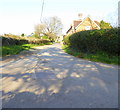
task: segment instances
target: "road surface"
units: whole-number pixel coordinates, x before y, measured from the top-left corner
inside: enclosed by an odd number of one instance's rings
[[[59,44],[50,45],[38,47],[27,52],[22,52],[22,54],[11,56],[13,57],[4,58],[1,65],[3,73],[1,78],[2,82],[2,107],[5,108],[118,108],[118,66],[88,61],[82,59],[76,58],[64,52],[61,48]]]

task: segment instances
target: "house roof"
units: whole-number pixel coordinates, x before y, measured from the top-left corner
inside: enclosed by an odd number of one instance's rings
[[[73,23],[74,27],[76,27],[83,21],[81,20],[74,20]]]
[[[81,20],[74,20],[73,23],[73,25],[71,24],[69,29],[68,29],[66,33],[67,33],[71,30],[73,26],[76,27],[83,21]]]
[[[70,27],[66,33],[68,33],[72,28],[72,26],[70,26]]]
[[[86,20],[88,18],[93,22],[94,22],[99,29],[100,29],[99,22],[98,21],[94,21],[89,17],[87,17],[83,19],[81,23],[80,22],[76,28],[82,24],[84,20]]]
[[[99,26],[100,26],[99,22],[97,21],[93,21]]]
[[[88,18],[96,24],[99,29],[100,27],[99,22],[98,21],[94,21],[89,17],[87,17],[82,20],[74,20],[72,25],[70,27],[66,33],[68,33],[72,28],[72,27],[76,28],[80,25],[81,25],[83,21],[87,18]]]

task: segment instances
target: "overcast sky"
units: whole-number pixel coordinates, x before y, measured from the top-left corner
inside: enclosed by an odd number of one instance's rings
[[[103,19],[104,20],[109,22],[113,24],[114,26],[117,21],[117,13],[118,1],[120,0],[44,0],[44,4],[43,15],[42,17],[47,17],[58,16],[61,20],[63,24],[64,28],[63,31],[64,34],[66,32],[73,20],[79,19],[78,18],[78,13],[83,13],[83,17],[85,17],[88,15],[90,15],[93,20],[97,20],[99,21]],[[28,35],[34,32],[34,25],[40,23],[40,17],[41,13],[42,3],[43,0],[0,0],[0,34],[9,33],[16,34],[20,34],[24,33]]]

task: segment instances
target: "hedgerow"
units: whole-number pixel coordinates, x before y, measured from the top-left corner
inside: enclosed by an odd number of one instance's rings
[[[23,37],[19,36],[13,35],[9,34],[11,35],[0,36],[0,40],[2,40],[2,45],[0,47],[0,51],[2,54],[0,56],[12,55],[17,54],[22,51],[25,50],[27,50],[36,46],[38,46],[52,44],[49,40],[45,39],[41,39],[33,37],[27,37],[21,36]]]
[[[5,46],[15,45],[28,44],[43,44],[41,43],[46,44],[50,42],[50,41],[46,39],[32,38],[34,37],[29,38],[31,37],[26,38],[28,37],[23,37],[12,35],[10,36],[0,36],[0,39],[2,39],[2,45]]]
[[[119,42],[120,38],[120,28],[111,28],[113,29],[109,29],[93,30],[83,31],[75,33],[69,36],[66,36],[64,39],[65,44],[69,45],[69,47],[74,48],[82,52],[86,52],[93,53],[103,51],[101,52],[106,52],[113,55],[120,55],[120,51],[119,46],[120,46]]]

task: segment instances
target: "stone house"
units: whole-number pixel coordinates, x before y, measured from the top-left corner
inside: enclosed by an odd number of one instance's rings
[[[99,22],[98,21],[94,21],[89,17],[87,17],[82,20],[74,20],[70,27],[66,33],[66,35],[69,35],[74,33],[77,32],[81,31],[90,30],[100,29]]]

